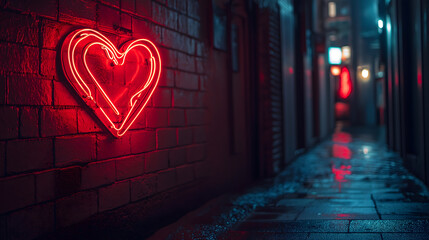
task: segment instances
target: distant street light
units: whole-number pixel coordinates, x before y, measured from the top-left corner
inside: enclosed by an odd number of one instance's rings
[[[384,23],[381,19],[379,20],[378,21],[378,26],[381,30],[384,26]]]

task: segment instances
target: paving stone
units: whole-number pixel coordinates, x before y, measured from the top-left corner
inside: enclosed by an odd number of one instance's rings
[[[308,240],[345,240],[343,239],[352,240],[364,240],[362,239],[369,240],[380,240],[382,239],[380,234],[370,233],[310,233]]]
[[[425,220],[416,219],[418,220],[355,220],[351,221],[350,226],[350,232],[396,232],[401,233],[399,232],[408,233],[415,232],[419,233],[424,232],[429,233],[429,220],[425,219]]]
[[[323,142],[299,157],[273,179],[264,181],[223,202],[219,201],[210,210],[202,209],[194,211],[196,216],[190,220],[178,220],[175,230],[167,234],[170,238],[193,239],[196,235],[202,239],[328,239],[345,239],[349,240],[360,239],[429,239],[429,191],[418,179],[407,171],[399,155],[388,151],[380,135],[380,129],[372,128],[351,128],[335,133],[332,138]],[[151,239],[162,239],[157,234]],[[198,216],[204,216],[203,222]]]
[[[429,234],[425,233],[383,233],[382,236],[383,236],[383,240],[428,240],[429,238]]]
[[[345,220],[306,220],[304,221],[289,221],[267,222],[255,222],[249,221],[243,223],[237,227],[237,230],[245,231],[268,232],[277,232],[281,233],[294,232],[347,232],[348,228],[349,221]]]

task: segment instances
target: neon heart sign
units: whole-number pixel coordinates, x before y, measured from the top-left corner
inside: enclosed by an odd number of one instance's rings
[[[78,94],[107,128],[115,137],[122,137],[133,124],[144,109],[154,92],[158,84],[161,73],[161,58],[158,50],[152,42],[146,39],[139,39],[125,42],[119,50],[115,46],[107,37],[97,31],[90,29],[83,29],[75,31],[68,35],[62,46],[61,55],[62,67],[66,77]]]

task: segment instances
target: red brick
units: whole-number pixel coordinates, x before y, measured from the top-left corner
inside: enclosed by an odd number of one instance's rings
[[[159,81],[158,86],[163,87],[173,87],[174,85],[175,77],[175,73],[173,70],[164,68],[162,71],[161,76]],[[164,60],[163,58],[163,62],[164,64]],[[177,60],[176,61],[177,63]]]
[[[6,155],[6,146],[5,142],[0,142],[0,177],[5,175],[5,171]]]
[[[212,171],[207,161],[202,161],[200,162],[195,163],[195,177],[196,179],[200,179],[206,177],[208,177]]]
[[[146,114],[147,112],[146,119],[147,123],[146,124],[148,128],[155,128],[164,127],[168,126],[168,110],[166,109],[159,109],[153,108],[149,108],[147,109],[146,110]]]
[[[42,0],[38,1],[28,0],[23,0],[19,1],[9,1],[8,7],[14,9],[39,15],[55,19],[57,16],[57,1],[55,0]]]
[[[77,111],[74,109],[47,108],[42,109],[41,122],[41,132],[42,136],[56,136],[70,134],[77,134]]]
[[[140,131],[145,129],[146,127],[146,110],[143,110],[136,120],[131,126],[128,131],[130,132],[134,132],[131,130],[136,130]],[[150,101],[149,100],[148,105],[150,105]],[[126,134],[128,134],[127,132]]]
[[[58,227],[65,227],[81,221],[93,215],[97,212],[97,194],[93,191],[86,191],[84,192],[80,192],[70,196],[60,199],[56,201],[56,222]]]
[[[39,20],[34,17],[35,16],[22,15],[3,11],[0,17],[0,29],[3,29],[0,33],[0,39],[5,41],[25,44],[33,46],[38,46],[38,24]]]
[[[110,160],[108,161],[96,162],[88,164],[88,165],[82,168],[82,189],[87,189],[96,187],[112,183],[115,181],[115,176],[116,172],[115,165],[115,160]]]
[[[136,154],[155,150],[156,146],[156,138],[155,131],[140,131],[136,132],[132,132],[130,135],[131,141],[131,153]]]
[[[46,169],[53,166],[53,144],[51,139],[34,139],[30,140],[21,140],[9,141],[7,144],[7,173],[14,173],[32,170],[42,169]]]
[[[59,81],[54,81],[53,84],[54,89],[53,90],[53,97],[54,105],[57,106],[81,106],[82,102],[78,100],[77,101],[78,96],[76,92],[72,89],[72,87],[68,85],[64,85],[69,83],[57,82]]]
[[[162,39],[162,43],[164,46],[178,50],[184,51],[185,49],[184,37],[180,34],[179,33],[172,30],[166,28],[162,28],[162,34],[163,38]]]
[[[196,92],[194,96],[195,97],[194,106],[195,107],[206,107],[208,105],[207,102],[206,92]]]
[[[42,22],[41,32],[42,40],[42,47],[47,49],[56,50],[59,46],[59,44],[63,37],[68,33],[72,31],[73,27],[72,25],[44,19]]]
[[[102,130],[100,128],[94,120],[92,116],[89,115],[86,110],[78,110],[78,132],[80,133],[99,132]]]
[[[173,106],[176,107],[193,107],[194,103],[195,92],[178,89],[174,89],[173,92]]]
[[[46,170],[48,171],[38,172],[40,173],[35,173],[36,187],[36,202],[42,202],[50,200],[55,198],[56,194],[55,189],[55,187],[57,172],[56,170]]]
[[[78,192],[81,188],[81,183],[82,167],[78,166],[72,166],[74,167],[70,167],[59,169],[56,174],[55,179],[55,192],[56,196],[63,196]]]
[[[170,107],[171,105],[172,100],[171,99],[171,89],[169,88],[157,88],[152,97],[153,105],[153,107]]]
[[[175,10],[176,6],[176,0],[166,0],[168,1],[164,1],[167,2],[164,4],[170,8],[174,8]]]
[[[187,3],[187,11],[188,15],[194,18],[199,19],[199,1],[197,0],[188,0]]]
[[[205,64],[205,59],[203,58],[196,57],[195,60],[196,65],[196,69],[197,73],[199,73],[203,74],[207,72],[205,65],[206,63]]]
[[[0,214],[13,210],[27,206],[34,203],[35,199],[34,198],[35,189],[34,188],[34,175],[25,175],[23,176],[19,176],[0,180],[0,191],[1,195],[0,202]]]
[[[132,18],[131,16],[127,14],[121,13],[120,17],[121,21],[121,25],[119,25],[123,28],[125,28],[131,30],[132,28]]]
[[[178,26],[177,30],[182,33],[185,34],[187,34],[188,28],[187,18],[186,15],[180,14],[178,16]]]
[[[136,13],[141,16],[150,17],[151,15],[151,0],[136,0],[135,6],[136,10]]]
[[[30,73],[34,73],[34,74],[38,73],[39,69],[39,50],[35,47],[22,46],[17,44],[5,43],[0,43],[0,56],[8,56],[0,59],[0,72]],[[28,87],[23,89],[29,89]],[[13,61],[10,60],[13,59]]]
[[[159,49],[161,58],[162,59],[162,63],[164,67],[177,68],[178,64],[177,61],[178,61],[177,57],[177,53],[176,51],[160,47]]]
[[[31,137],[35,137],[39,136],[39,110],[38,108],[26,107],[21,107],[20,110],[20,136],[26,138]]]
[[[99,192],[99,212],[116,208],[124,205],[130,202],[130,185],[129,181],[123,181],[100,189]]]
[[[177,142],[178,146],[181,146],[191,144],[193,141],[192,129],[190,128],[178,128],[177,131]]]
[[[207,56],[207,52],[204,42],[197,42],[196,45],[196,55],[200,57],[203,57]]]
[[[187,21],[188,34],[193,37],[198,38],[199,38],[200,27],[200,23],[199,22],[194,20],[195,19],[188,18]]]
[[[55,51],[50,50],[42,49],[41,54],[41,58],[40,69],[41,75],[49,79],[58,79],[56,68],[56,60],[57,52]]]
[[[204,127],[193,127],[193,142],[195,143],[199,143],[206,142],[207,140],[207,135],[206,128]]]
[[[74,163],[85,163],[95,159],[96,139],[94,135],[79,135],[81,136],[65,137],[59,137],[54,139],[55,147],[55,167],[61,167],[68,166]]]
[[[149,174],[144,176],[135,178],[131,180],[130,185],[131,183],[131,201],[136,201],[154,194],[157,192],[157,185],[158,179],[157,175],[153,174]]]
[[[156,133],[157,135],[157,149],[160,149],[172,147],[176,146],[176,129],[157,129]]]
[[[116,160],[116,178],[117,180],[121,180],[142,175],[144,172],[144,156],[142,155],[137,155],[135,156],[129,156],[117,159]]]
[[[167,169],[169,164],[169,155],[168,151],[164,150],[165,151],[159,151],[148,153],[146,154],[145,163],[145,172],[153,172],[165,169]]]
[[[3,106],[1,107],[0,108],[0,139],[5,139],[16,138],[18,137],[19,113],[18,108],[15,107]]]
[[[195,49],[196,47],[195,40],[186,36],[183,36],[184,39],[183,40],[185,45],[185,49],[182,50],[186,50],[186,53],[190,55],[195,55]]]
[[[208,77],[206,76],[200,76],[199,81],[200,81],[199,88],[202,91],[206,91],[207,89],[208,81]]]
[[[128,155],[131,151],[129,134],[128,136],[127,134],[120,138],[116,139],[106,134],[99,134],[101,135],[97,135],[97,159],[106,159],[111,158]]]
[[[46,80],[33,76],[21,76],[13,75],[9,77],[8,96],[7,100],[9,104],[20,105],[52,105],[52,80]]]
[[[186,163],[187,151],[185,148],[176,148],[178,149],[173,149],[169,151],[169,163],[170,167],[174,167],[182,165]]]
[[[194,162],[203,160],[206,156],[206,146],[205,144],[202,144],[198,145],[193,145],[187,148],[187,158],[188,162]]]
[[[94,25],[96,18],[96,2],[89,0],[59,0],[59,6],[60,20],[68,22],[73,23],[73,20],[76,23],[81,23],[87,25]]]
[[[169,126],[174,127],[181,126],[185,126],[186,122],[185,121],[185,113],[183,109],[169,109],[168,113],[169,115]]]
[[[101,0],[101,2],[110,6],[112,6],[118,8],[120,7],[120,0]]]
[[[188,109],[184,112],[186,112],[187,125],[189,126],[196,125],[203,125],[205,122],[205,110],[203,109]]]
[[[173,187],[176,185],[176,173],[175,169],[169,169],[171,170],[166,170],[158,173],[158,191],[161,192]]]
[[[178,0],[176,3],[176,8],[178,11],[186,14],[187,10],[187,1],[185,0]]]
[[[159,4],[153,2],[152,7],[152,14],[154,21],[158,22],[159,24],[173,29],[177,29],[177,22],[178,16],[177,12],[170,10]]]
[[[120,26],[121,24],[121,20],[119,12],[120,11],[116,9],[111,7],[100,4],[99,3],[98,10],[98,22],[100,26],[110,28],[108,29],[113,29],[114,26]]]
[[[1,74],[0,75],[0,104],[4,104],[6,103],[7,91],[7,77],[5,75]],[[173,83],[174,85],[174,82]]]
[[[121,6],[122,10],[128,11],[131,12],[135,12],[135,0],[122,0],[121,2]]]
[[[179,52],[178,53],[178,69],[179,69],[190,72],[195,72],[195,58],[192,56]]]
[[[177,183],[179,184],[183,184],[191,181],[194,180],[194,169],[192,165],[187,165],[185,166],[178,167],[176,168],[177,176]]]
[[[193,55],[195,54],[195,40],[187,36],[171,30],[164,28],[162,30],[163,40],[162,38],[162,43],[164,46],[188,53],[188,54]]]
[[[190,90],[198,90],[199,86],[199,79],[198,75],[179,71],[176,73],[175,85],[176,87]]]
[[[47,233],[54,232],[54,203],[48,203],[46,204],[38,205],[23,209],[19,211],[15,212],[11,214],[7,217],[7,232],[9,239],[33,239]]]

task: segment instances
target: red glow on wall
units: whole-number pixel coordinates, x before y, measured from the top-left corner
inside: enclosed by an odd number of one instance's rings
[[[102,34],[92,29],[83,29],[75,31],[68,35],[62,47],[61,57],[63,69],[66,77],[76,91],[86,104],[92,108],[95,114],[113,135],[117,137],[124,135],[142,112],[157,87],[161,73],[161,59],[157,47],[150,41],[146,39],[138,39],[127,42],[118,50],[112,42]]]
[[[333,136],[332,140],[335,142],[340,143],[350,143],[352,140],[351,134],[344,132],[336,132],[338,133],[334,133]]]
[[[346,99],[350,96],[352,89],[352,84],[351,80],[350,73],[347,67],[342,67],[341,70],[340,78],[340,82],[338,94],[340,98],[345,99]]]
[[[352,153],[350,149],[347,146],[338,144],[333,144],[332,147],[332,156],[336,158],[346,159],[347,160],[351,159]]]

